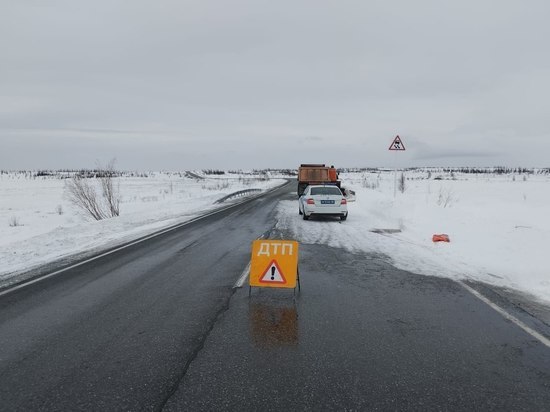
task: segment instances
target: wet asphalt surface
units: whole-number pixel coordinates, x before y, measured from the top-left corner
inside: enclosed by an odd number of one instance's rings
[[[550,350],[535,340],[450,280],[421,276],[395,269],[380,256],[354,255],[319,245],[301,245],[301,291],[294,300],[292,290],[255,289],[249,299],[248,288],[243,288],[232,298],[230,307],[216,324],[204,347],[190,367],[181,385],[166,406],[167,410],[504,410],[548,410],[550,403]]]
[[[451,280],[423,276],[395,269],[385,256],[351,253],[321,245],[300,245],[301,292],[294,295],[292,290],[254,289],[249,299],[248,288],[231,288],[250,258],[250,243],[259,236],[282,237],[286,234],[274,232],[274,209],[279,198],[291,198],[292,185],[275,193],[116,253],[12,293],[0,297],[0,410],[441,410],[550,410],[550,350]]]

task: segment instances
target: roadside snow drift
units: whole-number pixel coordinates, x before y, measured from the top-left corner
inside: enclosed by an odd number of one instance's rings
[[[355,251],[383,253],[399,268],[423,274],[463,279],[473,279],[530,293],[546,303],[550,303],[550,271],[547,262],[550,239],[550,220],[547,215],[550,202],[550,177],[544,174],[509,174],[505,175],[442,173],[433,176],[432,172],[412,171],[404,173],[406,190],[394,192],[394,172],[382,172],[341,174],[343,185],[356,191],[356,202],[348,203],[349,219],[341,223],[337,220],[323,220],[303,221],[299,215],[297,201],[282,202],[279,207],[279,229],[289,230],[297,240],[307,243],[322,243]],[[432,243],[433,234],[448,234],[451,243]]]
[[[221,207],[234,200],[228,199],[222,206],[214,202],[228,194],[247,189],[258,189],[265,190],[284,183],[283,179],[269,179],[264,175],[251,175],[225,174],[217,176],[201,176],[195,173],[192,178],[179,173],[149,173],[136,177],[114,177],[115,185],[121,189],[121,216],[98,221],[92,220],[74,207],[67,199],[65,189],[65,179],[60,175],[38,177],[31,173],[1,173],[0,178],[0,269],[0,282],[4,283],[10,279],[14,279],[21,272],[57,259],[84,252],[97,252],[134,239],[175,224],[189,220],[206,211]]]

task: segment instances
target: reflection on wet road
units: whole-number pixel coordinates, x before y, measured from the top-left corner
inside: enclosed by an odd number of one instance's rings
[[[291,290],[263,289],[248,297],[248,288],[239,289],[232,298],[228,311],[219,319],[177,390],[166,404],[166,410],[489,410],[545,410],[550,403],[550,358],[548,349],[514,326],[451,280],[423,276],[395,269],[383,256],[354,254],[320,245],[301,245],[300,274],[302,278],[301,292],[294,298]]]
[[[267,349],[282,346],[291,346],[298,345],[299,335],[298,313],[296,304],[294,300],[280,301],[258,302],[258,295],[254,295],[251,299],[249,306],[250,341],[257,347]]]

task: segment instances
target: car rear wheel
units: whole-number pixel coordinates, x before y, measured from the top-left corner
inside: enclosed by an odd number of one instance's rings
[[[304,212],[303,214],[303,220],[309,220],[309,216],[307,216]]]
[[[347,214],[345,215],[340,216],[341,221],[345,221],[347,218]]]

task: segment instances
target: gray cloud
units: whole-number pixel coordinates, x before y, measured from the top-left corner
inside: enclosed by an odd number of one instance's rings
[[[499,153],[495,153],[479,151],[476,152],[472,151],[449,150],[445,151],[435,151],[422,153],[413,157],[416,160],[437,160],[456,159],[456,158],[464,160],[469,159],[474,159],[478,158],[489,159],[495,158],[499,156]]]
[[[340,2],[241,0],[225,3],[209,1],[116,1],[74,2],[69,0],[27,1],[3,2],[0,18],[0,143],[13,152],[0,151],[0,167],[9,168],[93,166],[95,159],[115,156],[127,168],[166,169],[213,167],[292,167],[305,160],[355,166],[418,165],[423,162],[459,162],[476,166],[497,162],[501,164],[547,166],[550,142],[547,136],[547,97],[550,93],[550,56],[546,51],[550,30],[546,21],[550,8],[546,1],[532,0],[527,4],[505,0],[446,2],[422,0],[417,2],[345,1]],[[395,134],[403,136],[408,151],[395,156],[386,150]]]

